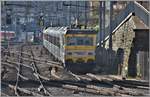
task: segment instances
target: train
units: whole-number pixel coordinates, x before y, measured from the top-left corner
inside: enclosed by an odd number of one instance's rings
[[[46,49],[60,62],[61,62],[66,69],[74,73],[78,74],[92,72],[96,65],[95,60],[96,39],[97,32],[95,30],[91,29],[71,29],[67,27],[48,27],[43,29],[43,44]]]
[[[4,39],[9,40],[10,40],[15,38],[16,34],[14,31],[1,31],[0,34],[1,41],[4,42],[6,40]]]

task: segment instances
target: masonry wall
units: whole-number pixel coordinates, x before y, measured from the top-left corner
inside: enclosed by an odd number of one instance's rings
[[[117,52],[118,49],[120,48],[124,50],[123,63],[123,71],[126,71],[121,73],[124,75],[127,74],[127,69],[129,57],[132,44],[133,39],[135,36],[135,32],[132,30],[135,28],[133,18],[131,17],[128,21],[121,26],[113,35],[112,38],[113,44],[112,49],[113,47],[113,50]],[[109,40],[107,40],[106,43],[105,47],[108,48],[109,46]]]

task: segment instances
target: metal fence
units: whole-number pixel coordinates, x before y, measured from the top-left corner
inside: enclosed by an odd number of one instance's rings
[[[138,69],[139,67],[139,73],[141,74],[142,78],[142,79],[147,80],[149,80],[149,68],[148,70],[149,66],[149,52],[147,51],[139,51],[139,54],[138,52],[137,57],[138,59],[137,60],[139,65]]]
[[[101,47],[98,47],[96,50],[96,62],[97,68],[99,73],[104,74],[118,74],[119,70],[118,66],[119,68],[121,64],[122,63],[116,60],[121,60],[119,59],[120,57],[119,56],[115,51]]]

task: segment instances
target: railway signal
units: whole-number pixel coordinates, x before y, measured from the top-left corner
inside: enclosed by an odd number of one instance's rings
[[[11,9],[6,9],[6,24],[10,25],[12,23],[11,14]]]
[[[39,26],[44,26],[44,17],[42,16],[40,16],[39,21]]]

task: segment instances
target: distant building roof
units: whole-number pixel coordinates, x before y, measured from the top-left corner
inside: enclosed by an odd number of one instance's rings
[[[135,28],[136,29],[149,29],[149,27],[147,27],[147,25],[143,23],[144,22],[137,17],[138,16],[133,16],[133,18],[132,18],[134,22]]]

